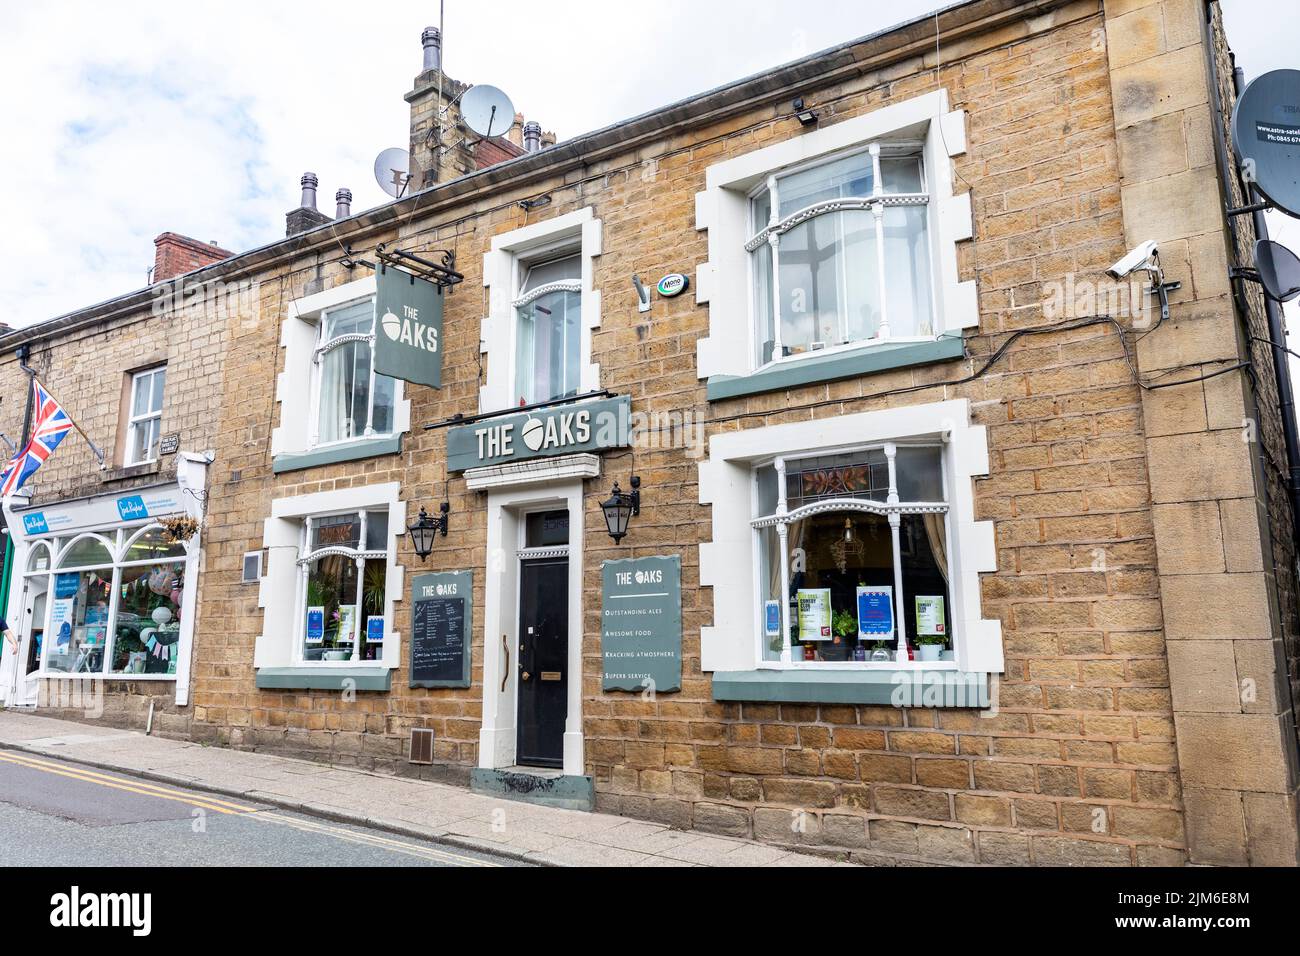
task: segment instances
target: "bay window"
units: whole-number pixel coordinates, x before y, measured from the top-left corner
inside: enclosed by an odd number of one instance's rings
[[[517,325],[516,341],[516,393],[519,405],[524,405],[577,395],[579,390],[582,327],[581,322],[581,257],[577,254],[570,254],[526,266],[519,296],[514,301]]]
[[[386,617],[389,553],[389,512],[386,508],[305,517],[302,523],[302,542],[299,569],[299,643],[303,662],[348,662],[381,660],[387,632]]]
[[[744,244],[750,260],[752,310],[759,350],[758,364],[851,345],[900,339],[932,337],[935,333],[931,287],[928,218],[929,201],[919,145],[879,144],[769,175],[749,197],[749,240]]]
[[[759,576],[761,656],[764,666],[809,666],[953,659],[947,500],[942,445],[887,443],[854,451],[783,457],[757,467],[752,475],[755,516],[752,521]]]
[[[318,343],[314,355],[317,404],[314,446],[392,434],[394,427],[395,380],[373,371],[373,351],[375,320],[374,298],[366,299],[323,311],[319,322]]]

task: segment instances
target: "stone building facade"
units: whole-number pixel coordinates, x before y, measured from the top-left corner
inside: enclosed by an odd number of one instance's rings
[[[1222,213],[1244,201],[1216,136],[1235,96],[1218,8],[1193,0],[976,0],[616,126],[463,174],[410,197],[205,268],[195,278],[248,283],[257,293],[246,313],[206,332],[215,350],[200,446],[213,449],[202,538],[203,565],[187,732],[193,739],[404,773],[891,863],[1066,864],[1296,863],[1295,543],[1275,369],[1262,299],[1228,280],[1253,238],[1250,221]],[[680,562],[681,689],[606,690],[604,562],[659,556]],[[440,387],[365,379],[380,335],[375,307],[397,249],[462,275],[441,297]],[[468,678],[428,687],[412,664],[413,600],[426,575],[470,572]],[[501,454],[499,424],[516,424],[627,401],[633,434],[557,453]],[[1165,320],[1141,286],[1107,281],[1106,269],[1143,241],[1156,239],[1165,281],[1179,282]],[[887,639],[839,623],[856,585],[890,609]],[[639,477],[640,509],[620,541],[608,534],[601,502]],[[421,561],[405,528],[446,501],[449,529]],[[425,141],[437,76],[425,70],[411,95],[413,140]],[[802,294],[868,305],[801,325]],[[628,278],[688,275],[686,294],[641,293]],[[548,673],[557,685],[545,731],[520,701],[541,701]],[[537,674],[533,625],[566,655]],[[923,663],[918,631],[941,640],[946,659]],[[412,764],[417,731],[433,731],[431,761]]]

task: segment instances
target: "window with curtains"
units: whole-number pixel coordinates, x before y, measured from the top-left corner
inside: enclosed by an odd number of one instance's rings
[[[951,659],[952,638],[949,575],[950,533],[942,464],[944,449],[936,445],[887,444],[853,451],[780,459],[754,469],[754,531],[760,587],[759,629],[765,666],[808,667]]]
[[[771,174],[750,196],[750,240],[745,244],[750,260],[753,312],[759,366],[807,354],[868,343],[933,337],[935,330],[929,242],[929,201],[919,144],[875,144],[849,153]]]
[[[518,404],[524,405],[577,395],[579,390],[581,342],[581,257],[571,252],[526,266],[520,292],[513,304],[517,317],[515,390]]]
[[[388,550],[388,510],[363,510],[308,517],[303,521],[301,554],[299,561],[300,599],[300,635],[301,657],[304,662],[342,662],[382,660],[384,639],[388,629],[384,618],[387,582]]]
[[[320,316],[317,348],[314,355],[317,414],[313,445],[323,445],[391,434],[393,430],[395,383],[393,379],[375,373],[373,366],[374,298],[367,299],[327,310]]]

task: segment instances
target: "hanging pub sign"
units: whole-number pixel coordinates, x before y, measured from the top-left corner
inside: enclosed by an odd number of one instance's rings
[[[409,382],[437,388],[441,386],[442,357],[443,295],[438,285],[383,263],[376,272],[377,287],[374,362],[375,372]]]
[[[447,469],[453,472],[532,459],[627,447],[631,444],[631,398],[625,395],[606,399],[588,401],[484,420],[450,428],[447,441]]]
[[[602,566],[602,623],[603,687],[605,691],[680,692],[682,665],[681,561],[679,556],[659,556],[604,562]]]

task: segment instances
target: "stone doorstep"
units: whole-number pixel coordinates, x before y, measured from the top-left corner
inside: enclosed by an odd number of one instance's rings
[[[243,789],[194,778],[178,773],[126,766],[90,756],[33,747],[30,742],[14,743],[0,740],[0,749],[65,760],[88,767],[222,796],[246,800],[339,823],[366,827],[398,835],[548,867],[563,867],[573,865],[563,858],[572,854],[551,855],[546,852],[521,850],[502,843],[451,832],[445,828],[424,827],[386,818],[369,816],[331,805],[296,800],[268,789]],[[735,840],[737,848],[759,847],[798,857],[791,865],[834,865],[837,858],[842,861],[850,859],[851,849],[770,844],[759,841]],[[390,778],[350,768],[321,767],[364,777]],[[563,839],[597,850],[609,848],[602,844],[568,837]],[[699,831],[675,831],[687,836],[695,835],[712,840],[719,837]],[[650,862],[656,859],[656,854],[630,850]],[[104,737],[88,735],[87,743],[102,741]],[[619,817],[629,822],[641,822],[671,830],[666,826]],[[588,778],[567,778],[560,773],[551,779],[571,780]],[[491,794],[504,799],[505,794]]]

